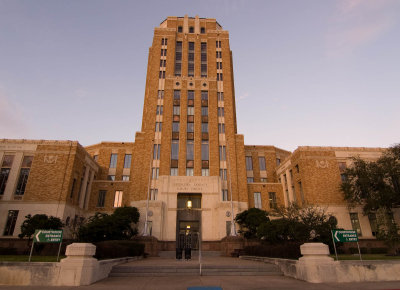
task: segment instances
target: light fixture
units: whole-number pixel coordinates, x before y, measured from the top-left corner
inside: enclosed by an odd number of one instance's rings
[[[192,227],[189,225],[187,225],[186,228],[189,229]]]
[[[190,209],[192,208],[192,201],[189,199],[187,202],[187,208]]]

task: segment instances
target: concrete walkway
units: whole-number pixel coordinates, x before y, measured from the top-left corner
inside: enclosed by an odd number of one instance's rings
[[[171,276],[167,277],[111,277],[98,282],[89,286],[71,287],[18,286],[0,286],[0,290],[7,289],[11,289],[15,290],[20,289],[45,290],[56,289],[60,290],[69,289],[85,289],[89,290],[96,289],[103,290],[107,289],[118,290],[140,290],[159,290],[163,289],[170,290],[185,290],[189,287],[198,286],[218,286],[225,290],[232,289],[232,290],[275,289],[308,289],[312,290],[321,289],[339,289],[343,290],[348,289],[354,290],[358,289],[362,290],[377,289],[400,289],[400,282],[374,282],[352,283],[331,283],[315,284],[297,280],[292,278],[281,276],[178,276]],[[175,264],[184,265],[197,264],[199,260],[185,261],[177,261],[173,259],[152,258],[131,262],[132,263],[144,265],[168,265]],[[260,262],[240,260],[238,258],[218,257],[205,257],[203,263],[225,265],[228,263],[234,265],[240,265],[243,263],[260,263]]]

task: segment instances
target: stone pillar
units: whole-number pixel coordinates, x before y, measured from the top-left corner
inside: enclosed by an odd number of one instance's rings
[[[96,251],[96,246],[90,243],[74,243],[66,247],[66,254],[67,258],[60,260],[60,267],[59,286],[69,286],[90,285],[96,281],[96,274],[99,270],[99,264],[98,260],[92,257]]]
[[[329,248],[326,244],[320,243],[306,243],[300,246],[301,254],[304,256],[300,258],[297,264],[297,276],[296,278],[310,282],[316,283],[327,282],[333,282],[337,281],[335,263],[333,258],[329,257]]]

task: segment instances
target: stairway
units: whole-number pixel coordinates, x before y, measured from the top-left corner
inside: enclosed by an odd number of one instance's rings
[[[194,259],[189,261],[182,260],[178,261],[170,258],[149,258],[115,266],[114,266],[109,276],[114,277],[143,276],[195,276],[200,275],[200,269],[198,259]],[[202,276],[278,276],[283,275],[277,266],[269,263],[241,260],[237,258],[219,257],[211,256],[213,257],[204,257],[202,263]]]

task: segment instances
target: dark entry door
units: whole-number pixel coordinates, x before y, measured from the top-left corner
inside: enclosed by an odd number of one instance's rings
[[[177,203],[177,210],[176,243],[176,247],[181,249],[188,248],[195,250],[199,249],[199,234],[201,227],[201,194],[178,194]],[[191,207],[187,207],[189,200]]]

